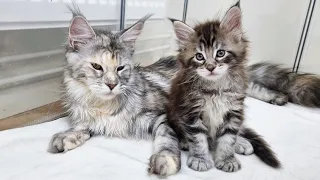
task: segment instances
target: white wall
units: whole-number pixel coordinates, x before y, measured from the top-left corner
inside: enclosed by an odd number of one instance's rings
[[[317,0],[315,7],[311,23],[309,32],[305,46],[304,52],[302,56],[302,58],[300,62],[299,72],[315,73],[316,74],[320,75],[320,59],[319,55],[320,47],[320,2],[318,1]]]
[[[270,61],[287,65],[287,66],[292,67],[294,62],[295,55],[298,45],[308,4],[308,0],[241,0],[241,6],[243,13],[244,28],[248,37],[251,42],[251,53],[249,63],[259,62],[260,61]],[[225,12],[236,1],[232,0],[200,0],[189,0],[187,19],[187,23],[193,24],[197,21],[202,21],[206,19],[211,19],[218,16],[222,18]]]

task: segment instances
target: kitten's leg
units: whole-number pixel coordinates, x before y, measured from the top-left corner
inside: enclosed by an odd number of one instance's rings
[[[257,83],[250,82],[247,92],[248,96],[258,99],[265,102],[273,104],[282,106],[288,102],[288,96],[280,92],[274,91],[267,88]]]
[[[189,150],[189,146],[188,141],[184,138],[180,139],[179,140],[179,148],[184,151],[188,151]]]
[[[252,145],[246,138],[239,136],[237,136],[236,142],[234,148],[236,153],[239,154],[246,155],[250,155],[254,153],[254,150]]]
[[[188,167],[196,171],[206,171],[212,168],[213,164],[212,157],[209,150],[208,141],[207,130],[205,127],[202,123],[200,119],[199,119],[191,125],[188,125],[187,130],[188,133],[191,133],[186,135],[189,145],[189,156],[187,162]]]
[[[224,124],[220,126],[220,127],[217,132],[216,137],[216,141],[214,147],[214,157],[215,165],[217,168],[227,172],[234,172],[240,169],[241,168],[241,164],[240,163],[235,156],[235,151],[234,147],[236,140],[237,135],[240,129],[240,127],[243,121],[243,110],[229,110],[224,117]]]
[[[87,130],[80,129],[74,128],[72,128],[68,130],[67,131],[58,133],[54,135],[53,136],[49,144],[48,152],[55,153],[68,152],[66,151],[74,149],[80,146],[86,141],[90,138],[90,132]]]
[[[181,166],[181,159],[180,154],[181,156],[180,150],[178,144],[178,139],[175,133],[169,126],[167,123],[166,115],[164,114],[158,117],[153,126],[153,130],[152,134],[154,138],[153,150],[153,154],[150,159],[149,168],[149,172],[155,174],[166,177],[166,176],[171,175],[176,173],[180,170]]]

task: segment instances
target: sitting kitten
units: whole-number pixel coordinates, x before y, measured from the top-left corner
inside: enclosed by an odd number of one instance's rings
[[[306,74],[302,73],[298,74],[294,73],[291,69],[283,68],[279,65],[267,63],[257,63],[249,66],[249,77],[250,83],[247,91],[248,95],[254,98],[273,104],[280,105],[285,105],[288,101],[297,104],[309,107],[315,107],[320,108],[320,78],[313,74]]]
[[[149,172],[163,176],[174,174],[180,170],[180,152],[176,135],[170,127],[168,126],[164,103],[167,101],[168,91],[170,87],[170,79],[176,70],[175,61],[170,57],[162,59],[154,64],[147,67],[134,67],[132,59],[135,41],[143,28],[145,20],[150,16],[146,16],[130,27],[118,33],[114,34],[106,30],[94,30],[77,8],[73,11],[73,18],[70,25],[68,38],[69,42],[66,48],[66,52],[67,66],[64,72],[64,94],[63,101],[69,115],[68,119],[71,127],[69,130],[54,135],[50,143],[48,151],[54,153],[65,152],[79,147],[93,135],[102,135],[110,137],[133,138],[145,139],[150,138],[154,139],[153,154],[150,159]]]
[[[192,169],[198,171],[205,171],[209,169],[213,166],[211,151],[213,152],[213,157],[216,167],[224,171],[231,172],[237,171],[240,167],[240,163],[234,154],[234,151],[245,154],[251,154],[245,152],[241,144],[249,140],[253,147],[254,151],[259,158],[269,165],[276,168],[281,166],[279,162],[272,151],[264,140],[252,130],[243,128],[244,114],[244,100],[246,95],[247,83],[247,76],[245,71],[247,56],[248,40],[244,37],[241,25],[241,11],[238,3],[231,7],[221,21],[210,21],[200,24],[193,28],[180,21],[171,19],[178,39],[179,49],[177,60],[181,63],[181,67],[173,82],[169,98],[168,113],[169,123],[177,134],[180,140],[181,148],[189,148],[189,156],[186,164]],[[235,146],[236,140],[240,142]]]

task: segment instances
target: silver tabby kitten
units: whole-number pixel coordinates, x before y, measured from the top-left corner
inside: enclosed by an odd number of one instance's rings
[[[213,159],[217,168],[227,172],[234,172],[241,168],[240,163],[234,154],[236,152],[247,155],[253,152],[246,152],[246,147],[240,146],[248,140],[252,144],[254,152],[260,159],[269,165],[276,168],[281,166],[279,162],[272,151],[264,140],[252,130],[243,127],[244,115],[244,100],[246,95],[247,83],[246,67],[248,42],[244,36],[242,31],[241,14],[239,3],[229,9],[224,17],[221,21],[209,21],[201,23],[193,28],[177,20],[172,20],[179,44],[179,53],[176,59],[181,63],[181,67],[172,84],[171,93],[169,97],[168,117],[169,123],[177,134],[181,142],[181,146],[189,150],[189,155],[187,164],[190,168],[199,171],[205,171],[213,167]]]
[[[64,94],[63,101],[69,115],[68,119],[71,127],[69,130],[55,134],[50,142],[48,151],[54,153],[59,153],[68,151],[79,147],[93,135],[102,135],[110,137],[133,138],[144,139],[153,138],[154,142],[153,149],[153,154],[150,159],[149,172],[163,176],[174,174],[180,170],[180,151],[178,147],[178,141],[174,132],[168,125],[164,104],[167,100],[167,95],[170,83],[176,64],[171,57],[160,60],[154,64],[147,67],[138,67],[134,66],[132,59],[135,41],[142,30],[145,20],[150,16],[146,16],[130,27],[118,33],[114,34],[106,30],[95,30],[91,27],[86,19],[76,7],[73,11],[73,17],[69,29],[69,35],[68,39],[69,43],[66,48],[66,54],[67,66],[64,72]]]

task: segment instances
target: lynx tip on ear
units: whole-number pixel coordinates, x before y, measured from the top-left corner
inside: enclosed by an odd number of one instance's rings
[[[168,17],[166,18],[171,21],[173,23],[177,21],[181,21],[180,22],[182,21],[172,18]]]
[[[237,8],[241,8],[240,5],[240,0],[238,0],[234,6],[239,7]]]

